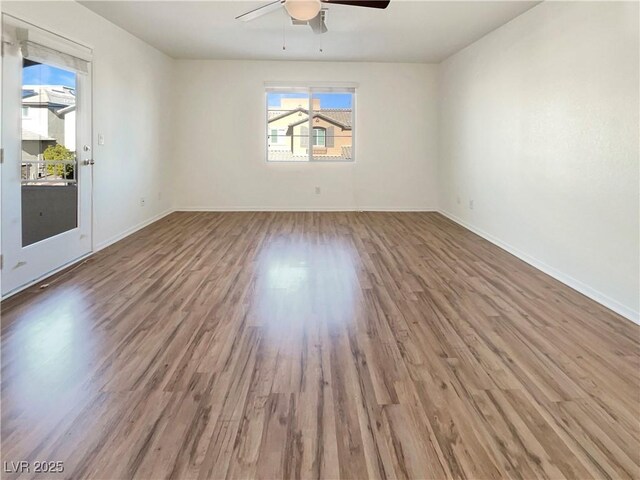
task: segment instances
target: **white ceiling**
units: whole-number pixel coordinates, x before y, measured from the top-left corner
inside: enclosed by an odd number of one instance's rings
[[[336,5],[328,6],[326,23],[330,31],[322,35],[314,35],[308,26],[293,26],[284,12],[279,10],[247,23],[235,20],[237,15],[268,2],[244,1],[148,1],[82,1],[83,5],[174,58],[206,59],[306,60],[404,62],[439,62],[534,6],[539,1],[413,1],[393,0],[386,10]],[[286,39],[286,50],[283,50],[283,26]]]

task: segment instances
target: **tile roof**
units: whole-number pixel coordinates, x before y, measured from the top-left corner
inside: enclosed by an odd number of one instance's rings
[[[343,126],[348,129],[352,128],[352,109],[321,109],[314,112],[314,119],[316,115],[323,117],[338,124]],[[270,122],[276,119],[285,117],[288,115],[296,113],[309,114],[306,109],[299,108],[294,110],[268,110],[268,118]],[[296,116],[295,121],[289,124],[289,126],[308,120],[308,118],[303,116]]]
[[[323,109],[317,112],[333,120],[350,128],[352,127],[352,109]]]

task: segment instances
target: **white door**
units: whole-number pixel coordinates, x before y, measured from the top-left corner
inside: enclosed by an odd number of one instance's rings
[[[92,246],[91,78],[91,50],[76,43],[5,14],[2,18],[2,45],[3,51],[2,74],[2,141],[3,151],[1,201],[2,243],[2,296],[11,294],[91,252]]]

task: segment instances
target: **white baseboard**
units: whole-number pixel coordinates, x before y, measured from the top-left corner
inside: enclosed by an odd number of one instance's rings
[[[591,299],[631,321],[640,325],[640,312],[634,310],[628,307],[572,277],[521,251],[507,243],[484,231],[460,219],[454,215],[439,209],[439,213],[492,243],[522,260],[532,266]]]
[[[95,245],[93,252],[93,254],[121,240],[153,223],[174,212],[174,209],[168,209],[128,229],[123,232]]]
[[[177,207],[173,211],[192,212],[351,212],[355,211],[378,212],[434,212],[439,211],[435,208],[421,207],[324,207],[313,206],[309,207],[249,207],[243,206],[241,207]]]

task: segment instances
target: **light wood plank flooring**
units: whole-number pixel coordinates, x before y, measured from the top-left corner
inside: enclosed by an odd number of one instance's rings
[[[401,478],[430,479],[639,478],[640,458],[639,400],[640,328],[538,271],[436,213],[175,213],[97,254],[84,263],[48,280],[48,288],[33,288],[2,304],[2,462],[31,461],[30,473],[5,473],[4,478],[34,478],[33,461],[63,461],[64,472],[46,478],[158,479]]]

